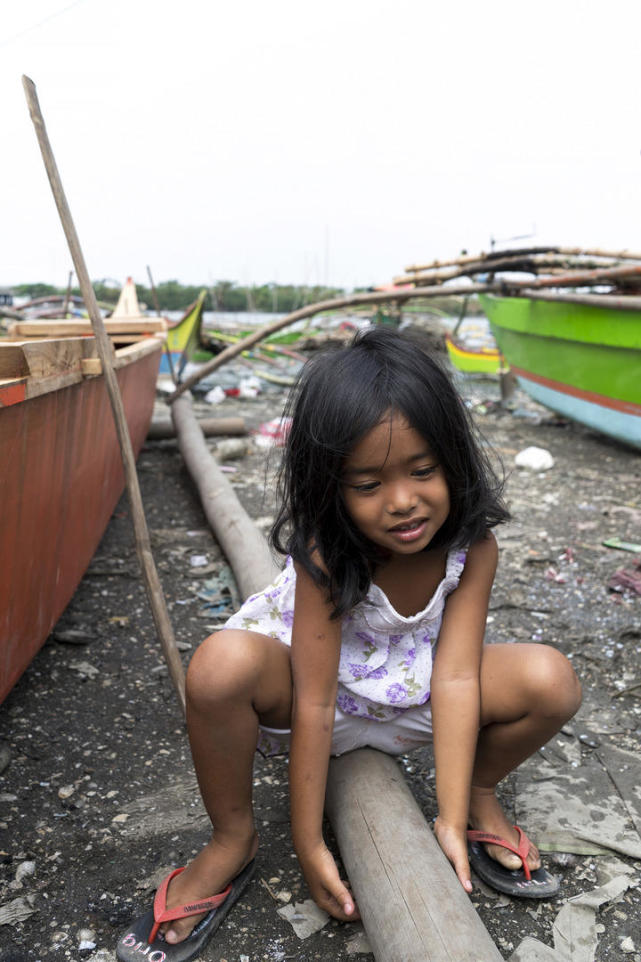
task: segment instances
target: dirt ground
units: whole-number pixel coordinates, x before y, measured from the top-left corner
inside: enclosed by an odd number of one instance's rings
[[[137,564],[128,505],[123,496],[87,574],[50,639],[0,709],[0,962],[82,959],[110,962],[117,938],[131,918],[147,908],[156,882],[172,867],[185,863],[207,840],[207,820],[200,804],[181,715],[159,650]],[[507,490],[514,520],[498,532],[502,556],[490,607],[488,640],[521,642],[533,639],[556,645],[572,659],[584,687],[584,707],[564,732],[566,758],[575,769],[614,750],[629,753],[631,779],[640,785],[641,705],[641,596],[630,589],[607,587],[621,567],[634,573],[637,555],[602,545],[610,537],[641,543],[641,458],[631,450],[553,416],[517,393],[510,412],[499,406],[497,385],[493,381],[466,379],[460,385],[486,438],[500,455],[509,474]],[[256,817],[261,839],[256,878],[201,958],[209,962],[373,959],[356,928],[331,921],[302,941],[277,909],[309,898],[289,840],[286,761],[257,759],[255,773]],[[198,642],[226,618],[225,563],[208,527],[174,441],[147,442],[139,459],[139,475],[158,568],[185,665]],[[550,959],[641,962],[641,861],[623,850],[603,855],[551,852],[545,864],[563,879],[561,898],[543,903],[499,897],[477,884],[472,899],[504,958],[521,959],[516,950],[528,936],[553,945],[553,922],[567,898],[596,889],[603,881],[601,867],[613,854],[629,884],[591,913],[593,954],[577,954],[576,945]],[[273,484],[266,483],[265,450],[254,446],[244,457],[226,462],[234,470],[228,475],[248,512],[266,532],[273,513]],[[195,405],[198,415],[242,415],[252,430],[281,412],[282,388],[252,400],[228,399],[214,409],[200,400]],[[433,763],[427,749],[400,759],[409,783],[428,821],[435,816]],[[544,473],[514,467],[514,455],[531,445],[549,450],[556,464]],[[641,830],[639,792],[625,799],[632,832]],[[509,810],[518,808],[519,781],[512,776],[502,789]]]

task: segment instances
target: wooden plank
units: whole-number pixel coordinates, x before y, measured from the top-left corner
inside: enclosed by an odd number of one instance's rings
[[[80,320],[44,320],[36,321],[15,322],[9,326],[9,333],[15,336],[28,337],[57,337],[93,335],[93,329],[90,321]],[[142,318],[132,320],[124,318],[113,320],[108,319],[103,321],[107,334],[130,334],[163,333],[167,331],[167,322],[162,318]]]
[[[374,955],[378,962],[501,962],[502,958],[438,844],[393,758],[372,749],[361,749],[330,760],[326,806]]]
[[[162,349],[162,339],[157,335],[145,337],[139,341],[131,343],[129,338],[127,345],[118,349],[113,352],[113,369],[118,370],[137,361],[142,357],[148,354]],[[84,376],[97,376],[103,373],[103,367],[100,358],[92,356],[87,356],[82,361],[81,368]]]
[[[80,361],[86,352],[83,338],[67,338],[58,340],[41,339],[30,341],[16,341],[5,344],[0,341],[0,377],[47,377],[54,374],[63,374],[73,371],[80,371]]]

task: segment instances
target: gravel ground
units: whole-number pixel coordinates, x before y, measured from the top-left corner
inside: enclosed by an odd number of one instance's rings
[[[207,821],[199,801],[182,720],[160,653],[139,575],[127,502],[122,498],[90,568],[49,641],[0,709],[0,886],[0,962],[79,959],[110,962],[117,937],[132,916],[146,909],[158,879],[194,854],[207,838]],[[629,590],[614,591],[607,587],[618,568],[634,569],[637,557],[602,545],[610,537],[641,542],[641,458],[630,450],[556,418],[517,394],[512,414],[500,408],[493,382],[468,380],[461,385],[482,430],[509,469],[508,495],[515,519],[500,533],[501,561],[490,610],[489,640],[552,642],[572,658],[584,686],[584,708],[564,734],[582,760],[610,745],[638,755],[641,739],[640,596]],[[332,922],[302,941],[277,909],[309,898],[289,840],[286,762],[257,758],[255,773],[256,816],[261,838],[256,878],[202,958],[208,962],[277,962],[281,960],[372,960],[356,928]],[[224,560],[209,530],[174,441],[147,443],[139,458],[139,475],[157,564],[185,664],[197,643],[226,616],[216,608],[215,590],[224,575]],[[549,868],[563,877],[562,898],[542,904],[499,897],[477,885],[472,900],[506,960],[527,936],[553,945],[552,924],[566,898],[599,886],[613,857],[557,854],[546,857]],[[631,886],[597,910],[594,954],[565,956],[567,960],[641,960],[640,862],[619,852],[617,866],[627,871]],[[265,451],[257,448],[229,465],[236,468],[229,476],[244,506],[265,531],[273,513],[273,485],[265,483]],[[433,766],[429,750],[420,750],[400,760],[414,793],[428,820],[435,816]],[[255,400],[228,399],[215,411],[198,401],[197,414],[242,414],[252,429],[279,413],[283,395],[274,391]],[[544,474],[512,469],[514,455],[531,444],[550,450],[556,465]],[[504,802],[512,810],[517,802],[514,776],[503,785]]]

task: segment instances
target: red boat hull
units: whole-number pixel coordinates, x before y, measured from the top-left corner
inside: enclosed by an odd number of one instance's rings
[[[0,512],[0,554],[3,569],[0,581],[0,701],[6,696],[45,641],[70,600],[94,554],[116,504],[124,489],[124,472],[111,409],[104,379],[101,375],[0,408]],[[161,349],[154,350],[116,371],[135,453],[139,452],[145,438],[152,414]]]

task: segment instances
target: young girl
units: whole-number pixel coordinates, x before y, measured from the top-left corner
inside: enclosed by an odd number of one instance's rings
[[[340,921],[359,918],[355,901],[322,837],[322,820],[329,756],[366,746],[397,754],[433,741],[438,809],[434,833],[466,892],[471,892],[470,865],[493,885],[518,896],[553,895],[559,884],[541,868],[538,849],[506,817],[494,793],[498,783],[556,733],[578,708],[581,692],[570,663],[557,650],[539,644],[483,645],[486,615],[498,554],[491,528],[508,518],[495,476],[475,435],[465,408],[441,366],[407,335],[374,328],[342,348],[315,357],[305,367],[289,408],[293,418],[281,474],[283,503],[272,533],[273,544],[289,557],[279,579],[262,593],[249,599],[219,632],[207,638],[192,658],[187,680],[189,736],[200,789],[214,829],[212,839],[189,866],[168,876],[156,895],[155,908],[133,926],[118,944],[118,959],[138,959],[142,941],[151,962],[192,958],[216,929],[251,877],[258,844],[252,813],[252,766],[254,750],[289,751],[292,838],[307,884],[316,903]]]

